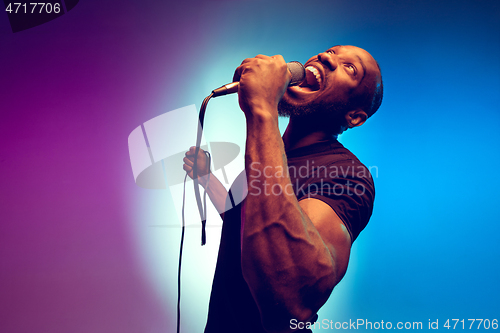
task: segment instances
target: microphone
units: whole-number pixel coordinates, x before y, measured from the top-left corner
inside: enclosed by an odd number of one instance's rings
[[[301,83],[305,78],[305,69],[301,62],[293,61],[286,64],[291,75],[291,79],[289,85],[290,86],[296,85]],[[216,97],[234,93],[238,92],[239,82],[233,82],[223,86],[212,91],[212,97]]]

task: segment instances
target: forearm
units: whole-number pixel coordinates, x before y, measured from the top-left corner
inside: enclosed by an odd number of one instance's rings
[[[288,173],[288,167],[283,142],[280,136],[277,120],[267,113],[247,115],[247,140],[245,160],[248,184],[248,193],[245,203],[242,222],[242,268],[244,276],[260,309],[262,314],[269,314],[282,323],[287,318],[308,319],[326,300],[336,280],[333,260],[331,254],[310,219],[302,210],[294,193]]]
[[[224,217],[224,213],[226,210],[226,202],[228,193],[225,188],[215,175],[211,173],[209,178],[207,174],[206,176],[200,177],[200,184],[206,191],[211,201],[222,218]]]

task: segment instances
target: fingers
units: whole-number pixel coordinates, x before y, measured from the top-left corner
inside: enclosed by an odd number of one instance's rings
[[[272,58],[279,61],[284,61],[284,60],[283,56],[278,54],[278,55],[271,56],[270,58]]]
[[[193,146],[184,154],[187,156],[194,156],[196,149],[196,148],[197,147]],[[204,150],[200,148],[199,152],[199,156],[203,155],[205,152]]]
[[[245,65],[252,62],[256,59],[271,60],[275,60],[279,62],[285,62],[285,61],[282,55],[267,56],[265,55],[259,54],[252,58],[248,58],[242,61],[241,65],[240,63],[240,67],[243,65]]]
[[[233,76],[233,82],[240,81],[241,76],[246,68],[253,63],[260,60],[271,60],[276,61],[285,67],[286,63],[284,59],[281,55],[275,55],[270,57],[265,55],[259,54],[252,58],[248,58],[243,60],[239,67],[237,67]]]
[[[194,174],[194,162],[196,150],[196,146],[192,146],[185,154],[185,156],[183,159],[184,164],[183,165],[183,169],[187,172],[189,177],[193,180]],[[208,160],[204,150],[199,148],[197,167],[198,172],[198,177],[204,176],[208,172],[204,169],[207,167]]]
[[[190,147],[190,148],[185,154],[186,156],[190,156],[194,155],[196,147]]]
[[[184,164],[192,168],[194,164],[194,157],[191,159],[187,157],[184,157],[183,160]]]
[[[185,164],[183,166],[184,171],[186,171],[188,175],[192,180],[193,178],[193,169]]]
[[[243,63],[238,67],[237,67],[233,76],[233,78],[232,82],[239,82],[241,77],[241,75],[244,69],[244,67]]]
[[[239,67],[237,67],[233,76],[233,82],[241,81],[240,80],[241,76],[245,68],[252,63],[256,61],[256,59],[267,59],[272,58],[261,54],[257,54],[254,58],[247,58],[243,60]]]
[[[183,159],[184,164],[183,165],[183,169],[189,173],[191,178],[193,170],[196,148],[197,147],[193,146],[185,153],[185,157]],[[200,148],[198,155],[198,170],[203,170],[206,166],[207,161],[206,158],[205,151],[201,149]],[[197,171],[200,172],[202,171]]]

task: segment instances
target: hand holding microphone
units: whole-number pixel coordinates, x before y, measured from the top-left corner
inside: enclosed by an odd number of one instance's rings
[[[305,79],[305,69],[301,62],[293,61],[286,64],[291,77],[290,81],[288,85],[291,86],[299,84]],[[239,86],[239,79],[237,80],[233,80],[234,82],[225,85],[212,91],[213,95],[212,97],[216,97],[234,93],[238,92]],[[242,65],[246,62],[244,61]],[[236,72],[235,77],[236,79]]]
[[[259,111],[276,109],[279,102],[289,85],[301,83],[305,76],[305,71],[303,66],[297,62],[286,64],[282,56],[278,55],[270,57],[262,55],[258,55],[254,58],[245,59],[240,66],[236,69],[233,79],[233,83],[224,86],[213,91],[214,96],[218,96],[239,91],[239,101],[240,107],[245,114],[251,111]]]

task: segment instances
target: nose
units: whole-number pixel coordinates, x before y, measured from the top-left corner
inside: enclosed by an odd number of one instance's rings
[[[325,52],[321,52],[323,53],[318,54],[318,59],[321,63],[325,65],[332,71],[333,71],[337,68],[338,64],[336,55],[331,53]]]

